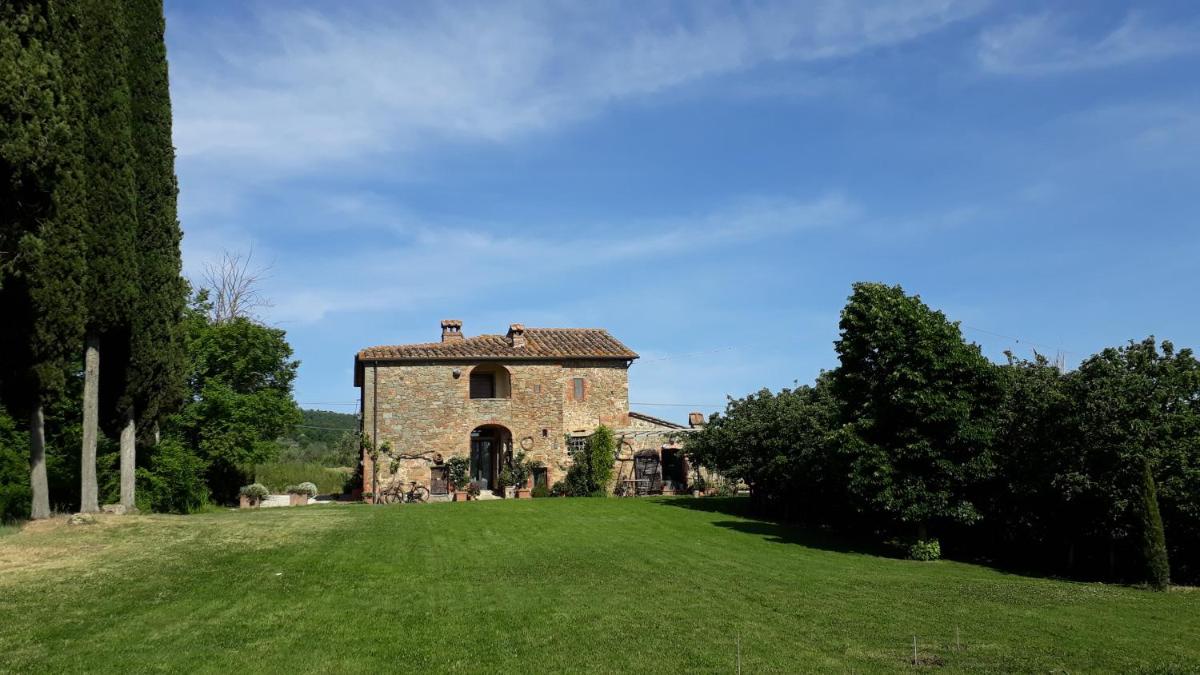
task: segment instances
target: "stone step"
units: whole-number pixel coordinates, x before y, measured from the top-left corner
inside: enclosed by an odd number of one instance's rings
[[[488,500],[498,499],[502,498],[497,496],[490,490],[481,490],[479,496],[475,499],[482,500]]]

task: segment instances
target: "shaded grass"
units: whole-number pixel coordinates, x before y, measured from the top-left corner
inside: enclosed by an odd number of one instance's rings
[[[287,487],[307,481],[315,483],[320,494],[341,494],[346,480],[352,469],[330,468],[317,463],[293,462],[276,462],[257,465],[254,472],[256,482],[263,484],[273,493],[283,493]]]
[[[919,563],[881,557],[716,509],[671,508],[693,502],[682,500],[553,499],[379,507],[338,505],[194,515],[109,518],[89,528],[38,523],[0,541],[0,586],[8,625],[0,634],[0,671],[187,671],[276,670],[296,663],[305,671],[360,672],[366,670],[732,672],[739,636],[744,671],[889,671],[907,668],[915,633],[923,659],[943,663],[946,670],[1115,672],[1200,669],[1200,593],[1152,593],[1130,588],[1023,577],[956,562]],[[956,627],[966,649],[954,649]]]

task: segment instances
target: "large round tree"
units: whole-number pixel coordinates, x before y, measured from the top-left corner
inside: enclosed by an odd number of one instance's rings
[[[835,346],[841,361],[832,378],[841,409],[841,448],[851,461],[850,488],[862,509],[878,513],[913,528],[919,539],[926,539],[928,526],[939,521],[974,522],[980,515],[972,499],[972,488],[992,470],[991,443],[1001,393],[995,367],[982,355],[977,345],[965,343],[958,326],[914,296],[906,295],[901,287],[857,282],[840,318],[840,337]]]

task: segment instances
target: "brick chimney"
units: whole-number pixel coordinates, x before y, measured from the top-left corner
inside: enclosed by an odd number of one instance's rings
[[[704,427],[706,423],[704,415],[702,412],[694,411],[689,413],[688,417],[689,427],[694,428],[700,428]]]
[[[513,323],[510,326],[507,336],[512,347],[518,349],[523,349],[526,345],[525,335],[524,334],[525,330],[523,325],[519,323]]]
[[[462,341],[464,337],[461,331],[462,327],[462,320],[446,319],[441,321],[442,334],[441,341],[443,342]]]

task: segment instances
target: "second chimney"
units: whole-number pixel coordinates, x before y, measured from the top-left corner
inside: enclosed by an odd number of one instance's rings
[[[442,335],[441,342],[462,341],[464,337],[461,331],[462,327],[462,320],[445,319],[441,321]]]
[[[513,348],[520,349],[526,347],[525,330],[523,325],[519,323],[513,323],[510,326],[507,336],[510,343]]]
[[[703,428],[706,424],[704,415],[702,412],[694,411],[689,413],[689,427],[694,428]]]

